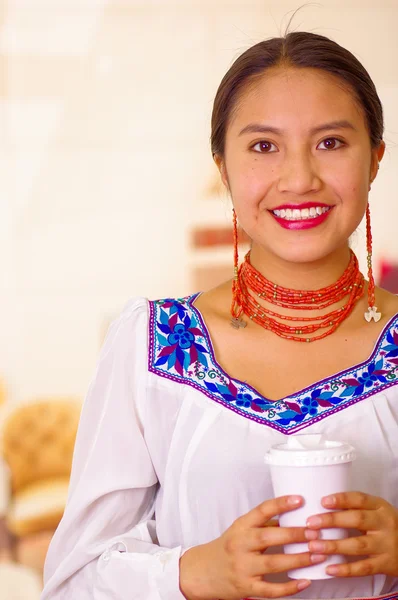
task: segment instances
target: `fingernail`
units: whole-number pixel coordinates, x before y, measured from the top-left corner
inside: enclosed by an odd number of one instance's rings
[[[332,495],[333,496],[328,496],[322,499],[322,504],[326,507],[331,507],[335,505],[336,503],[336,497]]]
[[[325,555],[317,554],[313,554],[310,558],[311,562],[315,564],[320,563],[326,560],[327,557]]]
[[[301,580],[297,582],[297,588],[300,590],[302,590],[309,586],[311,583],[311,581],[307,580]]]
[[[310,551],[317,552],[323,552],[325,549],[325,544],[321,541],[316,540],[318,541],[311,541],[311,542],[309,546]]]
[[[322,522],[320,517],[314,516],[308,518],[306,523],[307,527],[318,527],[320,526]]]
[[[309,540],[315,540],[318,538],[319,532],[316,530],[310,530],[306,529],[304,533],[306,539]]]
[[[292,506],[296,506],[302,502],[302,497],[300,496],[290,496],[288,499],[288,504]]]
[[[327,567],[326,572],[331,575],[336,575],[338,572],[338,567],[334,565]]]

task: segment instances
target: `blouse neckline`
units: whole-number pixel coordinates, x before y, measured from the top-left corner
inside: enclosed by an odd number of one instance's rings
[[[150,313],[148,368],[157,375],[192,386],[219,404],[245,417],[287,433],[292,433],[389,387],[398,383],[398,313],[392,316],[381,331],[368,358],[364,361],[329,376],[278,400],[270,400],[248,383],[230,376],[217,361],[210,333],[199,309],[193,304],[202,291],[183,298],[149,301]]]
[[[271,400],[264,396],[254,387],[242,380],[230,376],[223,368],[217,360],[215,353],[213,344],[210,333],[203,316],[201,312],[194,304],[197,299],[204,292],[199,292],[187,297],[188,302],[201,324],[202,330],[210,349],[214,365],[230,379],[249,388],[255,393],[261,396],[269,402],[280,402],[302,394],[319,382],[315,382],[289,395],[283,397],[277,400]],[[334,379],[347,372],[350,372],[354,369],[365,365],[370,362],[379,350],[379,346],[386,332],[393,324],[396,320],[398,323],[398,313],[395,313],[385,325],[379,334],[368,358],[345,369],[336,372],[318,381],[326,381]]]

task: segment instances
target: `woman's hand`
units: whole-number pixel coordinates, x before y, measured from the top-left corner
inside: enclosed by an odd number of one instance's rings
[[[322,501],[323,507],[338,511],[312,516],[307,521],[307,526],[315,530],[331,528],[353,528],[363,532],[361,536],[331,541],[321,540],[311,541],[309,545],[310,551],[317,552],[328,555],[333,554],[367,557],[356,561],[340,565],[334,565],[327,568],[329,574],[338,577],[344,577],[367,576],[377,574],[384,574],[398,577],[398,510],[386,501],[381,498],[358,492],[347,492],[325,497]]]
[[[267,574],[282,572],[324,561],[326,557],[318,554],[314,559],[309,552],[298,554],[263,554],[267,548],[292,543],[304,543],[317,538],[319,533],[303,528],[283,528],[276,526],[273,517],[298,508],[304,502],[300,496],[284,496],[264,502],[235,521],[220,537],[209,543],[191,548],[180,558],[180,587],[183,594],[188,600],[212,600],[219,598],[226,600],[234,600],[251,597],[274,598],[290,596],[307,587],[311,582],[307,580],[290,581],[286,583],[270,583],[263,579]]]

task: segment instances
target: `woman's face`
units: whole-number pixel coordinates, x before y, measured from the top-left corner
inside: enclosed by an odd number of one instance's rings
[[[215,157],[224,181],[229,189],[240,224],[253,241],[253,252],[270,253],[284,260],[294,262],[312,262],[323,258],[347,245],[348,239],[359,224],[365,212],[370,180],[377,174],[377,164],[384,152],[384,142],[378,151],[372,150],[363,115],[350,93],[343,88],[335,77],[316,69],[282,69],[274,68],[241,94],[226,133],[224,160]]]

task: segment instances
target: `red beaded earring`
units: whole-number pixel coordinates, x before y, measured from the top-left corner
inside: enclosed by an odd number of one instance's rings
[[[381,317],[381,313],[377,312],[377,308],[375,305],[375,285],[372,264],[372,242],[371,221],[369,203],[368,201],[366,212],[366,234],[367,256],[368,280],[368,311],[364,314],[366,321],[370,322],[372,319],[377,323]],[[371,185],[369,185],[369,192],[371,188]]]
[[[238,306],[237,296],[239,283],[239,266],[238,243],[238,235],[237,216],[235,211],[233,207],[233,233],[234,265],[234,277],[232,286],[231,321],[231,325],[236,329],[242,328],[246,327],[246,322],[241,319],[240,316],[242,313],[242,308]],[[236,307],[238,307],[238,311],[236,312]]]
[[[238,263],[239,259],[238,254],[238,235],[237,220],[237,216],[235,211],[233,207],[233,225],[234,255],[234,277],[235,281],[237,280],[238,276]]]
[[[366,233],[367,255],[368,281],[368,311],[364,314],[366,321],[370,322],[372,319],[376,322],[380,320],[381,316],[381,313],[377,312],[377,306],[375,306],[375,285],[372,264],[372,240],[371,223],[369,203],[368,202],[366,210]]]

